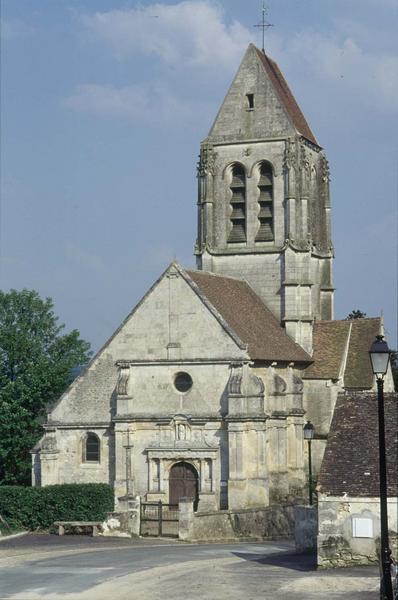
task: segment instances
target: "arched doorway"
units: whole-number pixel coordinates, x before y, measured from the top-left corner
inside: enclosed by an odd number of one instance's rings
[[[180,498],[192,498],[194,502],[194,510],[197,510],[198,500],[198,474],[195,468],[191,464],[184,462],[180,462],[173,465],[170,471],[169,482],[169,503],[173,505],[178,505]]]

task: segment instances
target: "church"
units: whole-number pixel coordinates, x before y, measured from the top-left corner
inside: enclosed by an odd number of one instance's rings
[[[193,497],[196,511],[246,508],[288,502],[299,502],[308,496],[307,460],[302,428],[309,419],[315,427],[314,470],[319,470],[338,393],[375,389],[368,350],[376,335],[382,332],[382,319],[333,320],[333,254],[328,161],[276,63],[251,43],[206,138],[201,144],[198,168],[198,234],[195,249],[197,270],[187,269],[173,261],[74,382],[50,409],[42,438],[32,451],[33,485],[81,482],[109,482],[114,488],[116,509],[128,508],[129,499],[139,495],[142,500],[177,504],[181,497]],[[386,391],[394,389],[390,372],[385,383]]]

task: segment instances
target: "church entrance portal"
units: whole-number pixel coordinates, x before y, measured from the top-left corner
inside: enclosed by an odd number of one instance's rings
[[[198,474],[195,468],[191,464],[184,462],[180,462],[173,465],[170,471],[169,482],[169,503],[172,505],[178,505],[180,498],[191,498],[194,502],[194,510],[196,511],[198,503]]]

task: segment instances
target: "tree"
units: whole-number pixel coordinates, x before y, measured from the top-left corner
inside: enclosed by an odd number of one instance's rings
[[[362,312],[363,311],[356,309],[358,310],[353,310],[353,311],[349,313],[345,320],[350,320],[364,318],[366,317],[366,313]]]
[[[8,293],[0,292],[0,484],[30,484],[31,463],[29,451],[42,435],[41,424],[44,420],[46,406],[58,398],[74,378],[73,373],[77,368],[86,365],[90,355],[90,344],[80,339],[77,329],[62,335],[63,325],[58,325],[58,318],[53,311],[53,301],[49,298],[41,299],[37,292],[25,289],[21,291],[12,290]]]

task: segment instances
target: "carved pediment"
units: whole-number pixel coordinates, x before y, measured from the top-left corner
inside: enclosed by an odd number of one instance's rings
[[[193,429],[189,416],[182,414],[177,414],[171,420],[168,426],[163,426],[161,434],[157,442],[150,445],[146,450],[148,452],[165,452],[178,454],[181,457],[187,456],[187,452],[192,452],[196,451],[201,452],[210,450],[215,451],[219,448],[219,444],[217,440],[211,439],[207,439],[207,431],[203,428],[199,429],[197,428]]]

